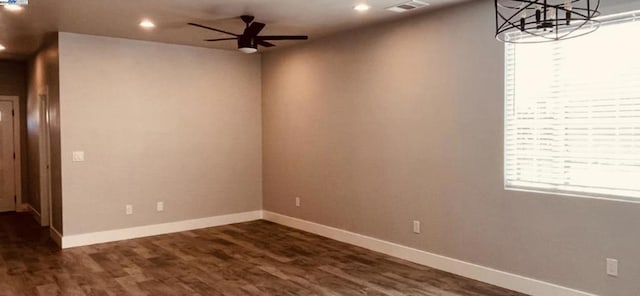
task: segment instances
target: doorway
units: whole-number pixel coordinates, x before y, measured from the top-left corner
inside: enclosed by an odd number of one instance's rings
[[[22,199],[21,190],[20,140],[19,101],[18,97],[14,97],[0,96],[0,212],[16,211],[21,208]]]

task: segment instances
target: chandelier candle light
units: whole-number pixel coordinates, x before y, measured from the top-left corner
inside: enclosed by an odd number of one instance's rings
[[[599,28],[600,23],[595,19],[599,14],[600,0],[495,0],[496,18],[496,38],[501,41],[511,43],[535,43],[562,40],[581,36],[593,32]]]

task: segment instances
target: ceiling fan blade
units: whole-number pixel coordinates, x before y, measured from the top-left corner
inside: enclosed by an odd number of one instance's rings
[[[211,30],[222,33],[238,37],[239,35],[229,32],[223,30],[217,29],[210,27],[194,23],[188,23],[189,25],[206,29]]]
[[[264,47],[272,47],[276,46],[275,44],[265,41],[261,40],[257,40],[257,44]]]
[[[259,40],[308,40],[308,36],[298,35],[275,35],[273,36],[257,36],[256,39]]]
[[[258,35],[264,28],[266,25],[263,23],[257,22],[253,22],[245,29],[244,34],[246,36],[250,37],[254,37]]]
[[[206,41],[211,42],[218,41],[233,40],[237,40],[238,38],[236,37],[232,37],[234,38],[226,38],[210,39],[203,40]]]

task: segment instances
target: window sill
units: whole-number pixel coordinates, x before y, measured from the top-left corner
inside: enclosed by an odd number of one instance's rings
[[[575,197],[589,199],[602,200],[606,201],[623,202],[636,204],[640,204],[640,198],[619,196],[598,195],[594,194],[593,195],[576,193],[564,192],[553,191],[549,190],[549,191],[539,189],[518,187],[504,185],[504,191],[513,191],[531,193],[539,194],[560,196],[571,197]]]

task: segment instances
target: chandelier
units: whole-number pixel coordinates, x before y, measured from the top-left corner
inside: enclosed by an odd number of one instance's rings
[[[600,0],[495,0],[496,18],[496,38],[501,41],[512,43],[535,43],[568,39],[588,34],[598,29],[600,24],[594,18],[600,15],[599,10]]]

